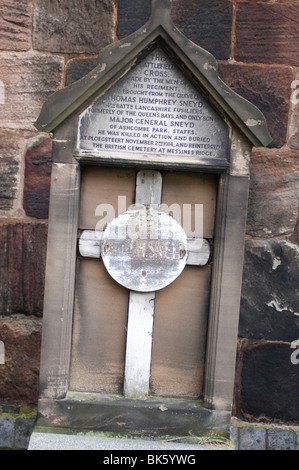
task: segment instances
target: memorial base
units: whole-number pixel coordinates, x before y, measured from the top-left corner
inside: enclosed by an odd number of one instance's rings
[[[90,431],[116,434],[122,437],[137,437],[147,439],[155,439],[171,437],[218,437],[229,439],[231,414],[229,411],[204,409],[199,400],[192,400],[164,398],[150,398],[143,400],[127,399],[121,396],[74,392],[70,392],[64,399],[55,400],[49,399],[40,399],[38,417],[35,430],[51,432],[51,428],[58,428],[70,432],[86,432]]]

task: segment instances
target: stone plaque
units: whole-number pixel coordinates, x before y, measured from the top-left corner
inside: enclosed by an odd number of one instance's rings
[[[98,98],[80,117],[78,140],[78,148],[95,152],[111,151],[116,152],[131,152],[171,155],[193,156],[206,159],[227,159],[228,139],[228,126],[171,60],[162,50],[158,49],[145,58],[103,95]]]
[[[188,254],[187,237],[183,229],[176,220],[165,212],[153,207],[147,208],[139,206],[128,210],[116,218],[108,225],[103,234],[101,251],[104,264],[109,273],[117,282],[131,290],[141,292],[150,292],[164,288],[176,279],[182,272],[186,264]]]

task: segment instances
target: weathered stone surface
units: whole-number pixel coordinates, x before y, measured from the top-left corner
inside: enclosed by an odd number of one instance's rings
[[[0,130],[0,182],[1,180],[0,189],[0,209],[5,210],[13,208],[14,202],[17,195],[19,183],[19,179],[18,175],[20,162],[21,160],[24,142],[21,136],[10,131],[6,131]]]
[[[293,233],[296,225],[298,212],[299,188],[299,152],[283,149],[279,150],[258,148],[253,150],[251,162],[251,178],[248,209],[247,228],[247,233],[253,236],[262,237],[266,238],[276,236]]]
[[[85,59],[73,59],[69,61],[67,65],[66,78],[66,86],[67,86],[76,81],[80,79],[86,75],[97,66],[99,60],[95,59],[89,59],[83,58]]]
[[[201,0],[199,8],[198,3],[191,0],[173,0],[172,17],[174,24],[190,39],[213,54],[217,59],[226,59],[230,57],[231,34],[233,4],[227,0]],[[120,0],[118,10],[118,25],[117,34],[120,39],[136,31],[143,26],[150,16],[151,6],[151,0],[137,0],[133,2],[129,0]]]
[[[173,10],[172,14],[175,25],[190,39],[194,42],[210,52],[218,59],[226,59],[230,58],[231,48],[231,34],[233,14],[233,5],[231,1],[227,0],[201,0],[199,4],[193,0],[173,0]]]
[[[143,26],[150,17],[151,9],[151,0],[136,0],[133,2],[129,0],[118,0],[118,13],[117,36],[119,40],[127,36],[136,31]]]
[[[37,0],[35,3],[34,13],[33,44],[34,48],[41,51],[45,51],[71,53],[86,53],[95,54],[114,40],[114,35],[116,16],[114,0],[74,0],[70,2],[67,0]]]
[[[39,364],[40,356],[40,348],[42,321],[39,319],[30,318],[17,314],[16,315],[5,317],[0,317],[0,340],[4,342],[5,346],[5,364],[0,366],[1,375],[0,388],[0,402],[11,402],[33,404],[37,403],[38,393]]]
[[[37,118],[41,108],[46,100],[55,90],[61,86],[64,62],[64,58],[51,55],[11,54],[6,53],[0,55],[0,59],[1,79],[4,84],[5,94],[5,103],[0,106],[0,126],[3,127],[29,129],[34,129],[33,124]]]
[[[288,145],[292,148],[299,149],[299,72],[297,72],[295,80],[291,83],[292,88],[291,99],[291,113],[289,131]]]
[[[240,443],[239,450],[266,450],[266,429],[262,428],[258,428],[245,426],[240,428]]]
[[[43,309],[43,298],[45,266],[47,231],[47,224],[19,223],[7,223],[0,225],[0,250],[1,254],[0,261],[0,314],[23,313],[29,315],[34,315],[41,316]]]
[[[291,67],[269,67],[253,66],[230,64],[219,64],[219,74],[223,81],[235,91],[260,109],[265,116],[270,133],[273,139],[269,147],[282,147],[286,142],[291,89],[291,85],[293,78],[293,72]]]
[[[21,0],[17,1],[11,0],[2,0],[0,8],[0,50],[25,51],[30,50],[31,42],[32,7],[32,0]]]
[[[299,24],[299,4],[288,5],[278,4],[264,4],[253,2],[248,3],[239,3],[237,8],[236,27],[235,59],[239,61],[251,62],[287,64],[297,66],[299,61],[299,51],[298,47],[299,35],[298,22]]]
[[[299,397],[299,391],[296,385],[298,382],[298,369],[299,365],[293,365],[290,359],[292,351],[290,344],[286,343],[255,341],[251,341],[243,340],[239,360],[242,361],[239,392],[236,397],[236,408],[238,417],[245,419],[257,419],[281,421],[288,423],[299,423],[298,405]]]
[[[43,136],[38,136],[31,139],[27,142],[27,147],[25,157],[25,171],[24,194],[23,203],[26,215],[39,218],[48,218],[49,201],[52,158],[52,142],[51,138]]]
[[[283,240],[271,240],[246,240],[240,315],[239,332],[240,337],[292,342],[298,338],[299,320],[299,250],[298,246]]]
[[[292,430],[284,429],[269,429],[267,432],[268,449],[266,450],[295,450],[294,447],[295,447],[294,434]]]
[[[20,415],[16,420],[15,425],[14,443],[14,447],[18,449],[27,449],[29,444],[30,438],[31,435],[33,430],[36,419],[35,417],[24,416]]]

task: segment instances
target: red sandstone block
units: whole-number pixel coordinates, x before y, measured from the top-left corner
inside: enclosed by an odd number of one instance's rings
[[[40,346],[41,338],[42,320],[30,318],[18,314],[5,317],[0,315],[0,340],[4,343],[5,351],[5,364],[0,365],[1,380],[0,381],[0,403],[6,403],[4,402],[19,404],[23,402],[27,404],[36,404],[38,399],[39,377]]]
[[[33,125],[39,114],[42,106],[48,97],[57,89],[61,87],[64,63],[64,58],[51,55],[18,54],[14,53],[2,53],[0,57],[1,80],[4,86],[4,103],[0,105],[0,127],[10,128],[35,129]]]
[[[32,0],[1,0],[0,11],[0,50],[25,51],[29,50],[31,46],[31,35],[32,13]]]
[[[114,0],[73,0],[36,0],[34,11],[33,46],[35,50],[44,51],[70,53],[86,53],[95,54],[114,40],[116,16]]]
[[[47,224],[17,223],[5,223],[0,225],[0,315],[19,313],[30,315],[42,316],[43,308],[43,300],[45,269],[46,256],[47,228]]]
[[[247,233],[256,237],[269,238],[284,235],[291,236],[294,232],[297,220],[298,210],[299,188],[299,151],[291,150],[284,148],[279,150],[258,148],[253,151],[251,162],[250,188],[248,209],[247,228]]]
[[[28,140],[25,157],[25,170],[24,193],[23,204],[26,214],[26,215],[43,219],[48,217],[50,187],[52,160],[52,142],[51,138],[43,136],[38,136]]]
[[[240,376],[238,373],[238,387],[235,400],[236,404],[236,413],[237,417],[247,420],[257,420],[282,422],[298,424],[298,407],[299,393],[296,385],[298,378],[298,365],[294,365],[291,361],[291,354],[295,351],[290,348],[290,343],[273,341],[257,340],[248,341],[243,339],[242,353],[239,357],[238,369],[240,370]],[[294,340],[298,339],[294,328]],[[262,312],[260,314],[262,318]]]
[[[17,197],[19,185],[19,167],[22,155],[24,140],[19,134],[11,131],[0,130],[0,208],[2,210],[8,210],[13,208],[16,197]]]
[[[299,22],[299,4],[283,4],[261,3],[252,2],[248,3],[238,3],[236,22],[236,32],[235,59],[239,61],[279,64],[285,64],[298,66],[299,60],[299,30],[298,26]]]
[[[173,10],[172,15],[175,25],[190,39],[194,42],[210,52],[218,59],[226,59],[230,58],[231,50],[231,35],[233,16],[233,3],[229,0],[201,0],[197,2],[193,0],[173,0]]]
[[[219,59],[227,59],[230,57],[231,45],[231,34],[233,14],[233,3],[229,0],[200,0],[200,2],[192,0],[173,0],[172,13],[172,18],[175,25],[190,39],[197,44],[206,49]],[[117,34],[120,39],[136,31],[145,24],[150,15],[151,0],[120,0],[118,3],[118,23]]]
[[[265,116],[269,130],[273,138],[272,147],[281,147],[286,143],[291,90],[291,85],[293,78],[293,71],[291,67],[271,66],[258,66],[231,64],[219,64],[219,74],[225,83],[229,86],[236,92],[255,105],[262,111]]]

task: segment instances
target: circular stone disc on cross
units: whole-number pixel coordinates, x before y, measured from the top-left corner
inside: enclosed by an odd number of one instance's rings
[[[102,259],[107,270],[113,279],[128,289],[140,292],[149,292],[161,289],[173,282],[181,273],[185,267],[188,255],[187,248],[187,237],[183,229],[175,219],[165,212],[153,207],[147,208],[141,208],[135,207],[123,213],[109,223],[104,231],[101,248]]]

